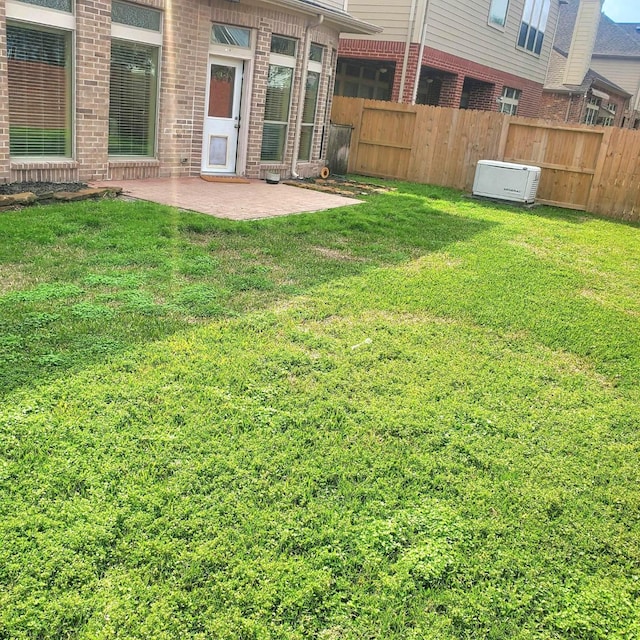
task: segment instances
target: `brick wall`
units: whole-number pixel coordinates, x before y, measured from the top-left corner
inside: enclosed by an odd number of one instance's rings
[[[303,39],[309,17],[267,7],[216,0],[175,0],[138,0],[138,3],[164,10],[162,57],[160,65],[156,158],[108,158],[110,56],[111,50],[111,0],[76,0],[74,148],[74,158],[56,160],[9,159],[9,121],[7,87],[6,35],[4,3],[0,3],[0,181],[43,180],[95,180],[187,175],[196,175],[200,173],[211,23],[215,22],[248,27],[255,30],[256,38],[255,58],[246,62],[244,98],[250,100],[249,117],[241,130],[243,154],[247,164],[240,171],[253,178],[263,176],[266,170],[275,170],[287,176],[293,159],[295,127],[303,66]],[[264,107],[272,32],[298,39],[298,53],[285,155],[281,163],[265,165],[260,160]],[[316,174],[324,163],[320,153],[324,129],[328,122],[333,88],[338,32],[332,26],[322,25],[311,30],[311,41],[326,47],[310,162],[299,162],[298,170],[301,175]]]
[[[517,114],[528,117],[536,117],[542,93],[542,85],[515,75],[507,73],[425,46],[421,65],[452,74],[455,77],[446,77],[443,82],[440,105],[457,108],[460,104],[464,79],[468,77],[495,85],[495,90],[491,93],[485,93],[481,100],[478,95],[474,101],[478,108],[493,110],[499,109],[495,98],[501,96],[504,85],[522,91]],[[339,55],[348,58],[387,61],[392,61],[396,63],[392,100],[398,102],[410,102],[413,95],[413,85],[415,80],[419,54],[419,45],[415,43],[411,44],[403,98],[400,100],[400,81],[406,43],[400,42],[359,40],[355,39],[340,39]]]
[[[577,94],[551,92],[546,90],[542,96],[541,105],[539,115],[540,119],[569,123],[583,123],[585,115],[585,105],[591,95],[590,92]],[[609,100],[604,102],[612,103],[616,104],[616,115],[613,122],[613,126],[620,127],[624,118],[626,99],[620,96],[614,94],[610,94]]]

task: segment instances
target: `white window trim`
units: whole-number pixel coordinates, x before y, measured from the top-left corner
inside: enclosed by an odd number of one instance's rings
[[[123,40],[133,41],[160,47],[162,44],[163,39],[162,32],[157,32],[137,27],[133,27],[116,23],[112,23],[111,28],[111,34],[112,38]]]
[[[156,81],[157,85],[156,89],[157,95],[156,99],[155,114],[154,156],[138,155],[127,155],[125,156],[109,154],[109,161],[145,161],[157,159],[158,155],[159,142],[161,87],[162,60],[163,52],[162,47],[163,39],[164,16],[161,12],[160,21],[160,30],[158,31],[136,27],[115,22],[111,22],[111,38],[114,39],[140,43],[158,47],[158,65]]]
[[[512,0],[507,0],[507,5],[505,11],[504,22],[503,26],[497,23],[491,21],[491,6],[495,0],[491,0],[489,8],[489,13],[487,17],[487,25],[499,31],[504,32],[506,28],[506,24],[508,17],[510,6],[510,1]]]
[[[533,49],[529,49],[526,45],[529,37],[529,30],[534,27],[537,33],[540,33],[540,23],[544,14],[545,3],[549,2],[549,7],[546,13],[546,18],[544,26],[544,30],[542,30],[543,38],[541,47],[544,47],[544,43],[547,35],[546,26],[547,28],[551,10],[551,0],[532,0],[531,12],[529,18],[532,21],[528,23],[527,35],[524,46],[519,45],[517,39],[516,44],[517,49],[539,58],[542,54],[542,49],[540,53],[535,52],[535,41]],[[518,29],[518,35],[518,40],[520,36],[520,31],[522,24],[525,20],[526,0]],[[539,10],[536,17],[536,3],[539,3]]]
[[[24,3],[7,0],[6,5],[6,22],[20,22],[42,27],[49,27],[70,32],[71,51],[70,62],[70,90],[71,94],[70,101],[70,127],[71,143],[70,156],[10,156],[10,164],[21,163],[27,165],[31,163],[45,162],[58,163],[76,163],[76,59],[75,55],[76,49],[76,22],[75,15],[69,13],[42,7],[35,7]]]
[[[43,7],[41,7],[12,0],[7,0],[6,5],[6,18],[12,20],[53,27],[65,30],[72,31],[76,29],[76,18],[74,14]]]

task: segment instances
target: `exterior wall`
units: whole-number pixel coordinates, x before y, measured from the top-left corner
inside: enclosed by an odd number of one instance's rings
[[[405,42],[410,26],[410,17],[412,0],[395,0],[391,2],[387,0],[349,0],[348,5],[349,13],[383,28],[382,33],[377,36],[357,36],[358,40],[376,40]],[[344,33],[344,39],[351,40],[356,36]],[[417,4],[424,5],[424,0],[417,0]]]
[[[640,110],[640,57],[632,59],[616,58],[605,58],[594,55],[591,60],[591,68],[625,90],[633,96],[629,103],[632,110]]]
[[[426,42],[431,48],[534,83],[544,84],[545,76],[558,16],[558,0],[552,0],[541,54],[537,55],[518,48],[517,42],[525,0],[510,0],[504,30],[488,24],[490,0],[429,0],[426,19]],[[356,17],[378,24],[385,29],[379,36],[359,37],[343,33],[339,55],[355,58],[353,40],[361,41],[363,49],[368,47],[366,41],[395,42],[404,43],[410,31],[413,44],[420,43],[426,0],[416,0],[415,24],[411,30],[410,19],[411,1],[405,0],[391,3],[387,0],[349,0],[348,10]],[[342,53],[345,47],[349,47],[350,53]]]
[[[577,123],[581,122],[583,114],[585,96],[580,94],[554,93],[545,91],[541,97],[539,118],[556,122]]]
[[[579,7],[566,65],[565,70],[564,84],[581,85],[589,68],[600,20],[602,5],[602,0],[581,0]]]
[[[539,117],[546,120],[569,123],[583,123],[586,108],[585,103],[591,96],[590,92],[578,94],[562,93],[557,93],[545,91],[542,96],[540,107]],[[620,127],[625,116],[625,106],[627,103],[627,99],[621,96],[609,92],[610,98],[608,102],[616,105],[616,114],[612,126]],[[628,126],[632,126],[631,122]]]
[[[137,0],[141,4],[164,10],[157,129],[157,152],[154,158],[108,158],[110,52],[111,48],[111,0],[76,0],[76,23],[74,56],[74,143],[75,151],[72,159],[9,159],[9,125],[7,76],[5,2],[0,2],[0,181],[76,181],[192,175],[200,174],[211,22],[216,22],[248,27],[254,30],[256,45],[254,59],[247,66],[244,97],[251,102],[250,114],[243,131],[246,166],[238,167],[238,172],[253,178],[262,177],[266,170],[276,170],[288,176],[293,158],[295,126],[303,65],[303,41],[309,16],[281,11],[271,5],[251,5],[246,2],[230,3],[225,0]],[[261,164],[262,125],[268,73],[271,33],[297,38],[299,42],[285,155],[282,164]],[[315,175],[324,164],[320,156],[323,128],[328,122],[338,39],[338,29],[326,24],[311,30],[311,41],[326,47],[310,162],[298,162],[298,174]],[[343,0],[324,0],[323,5],[343,9]]]
[[[542,84],[545,79],[547,64],[552,47],[552,41],[558,14],[558,0],[552,0],[541,53],[539,56],[518,48],[517,42],[525,0],[510,0],[504,30],[488,25],[489,1],[465,0],[456,3],[445,0],[430,0],[427,20],[427,42],[431,48],[525,79]]]
[[[457,108],[460,104],[464,80],[467,77],[494,85],[493,93],[489,96],[485,93],[482,98],[470,103],[470,108],[482,108],[488,110],[498,110],[497,98],[501,95],[504,86],[519,89],[522,93],[518,107],[518,115],[536,118],[542,90],[542,84],[491,68],[430,47],[425,47],[421,66],[437,69],[455,75],[443,82],[439,105]],[[400,82],[401,68],[404,55],[404,44],[397,42],[351,40],[341,39],[339,55],[349,58],[357,58],[369,60],[392,61],[396,63],[392,100],[398,102],[410,102],[413,94],[413,86],[418,65],[419,45],[415,44],[411,45],[408,68],[403,99],[400,101]]]

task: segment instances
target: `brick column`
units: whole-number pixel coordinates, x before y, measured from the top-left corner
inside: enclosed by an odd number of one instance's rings
[[[110,65],[111,0],[86,0],[76,3],[76,80],[75,89],[76,103],[75,107],[76,157],[79,165],[78,174],[79,179],[85,181],[106,179],[108,175],[109,85]]]
[[[461,75],[449,75],[443,78],[439,104],[438,106],[444,107],[459,108],[462,94],[462,90],[464,82],[464,76],[460,74]]]
[[[266,20],[261,20],[257,33],[256,49],[254,63],[253,91],[250,118],[250,127],[248,137],[246,171],[247,176],[253,178],[260,178],[260,160],[262,143],[263,123],[268,77],[269,59],[270,55],[271,29],[270,23]]]
[[[8,95],[8,67],[6,55],[6,34],[5,3],[0,3],[0,182],[5,182],[9,181],[10,171],[9,136],[9,118]]]

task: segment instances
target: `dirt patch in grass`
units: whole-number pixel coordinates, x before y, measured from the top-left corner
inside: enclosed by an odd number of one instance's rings
[[[283,183],[292,186],[350,197],[385,193],[395,191],[395,188],[382,185],[351,180],[335,177],[328,179],[315,178],[292,180],[286,181]]]

